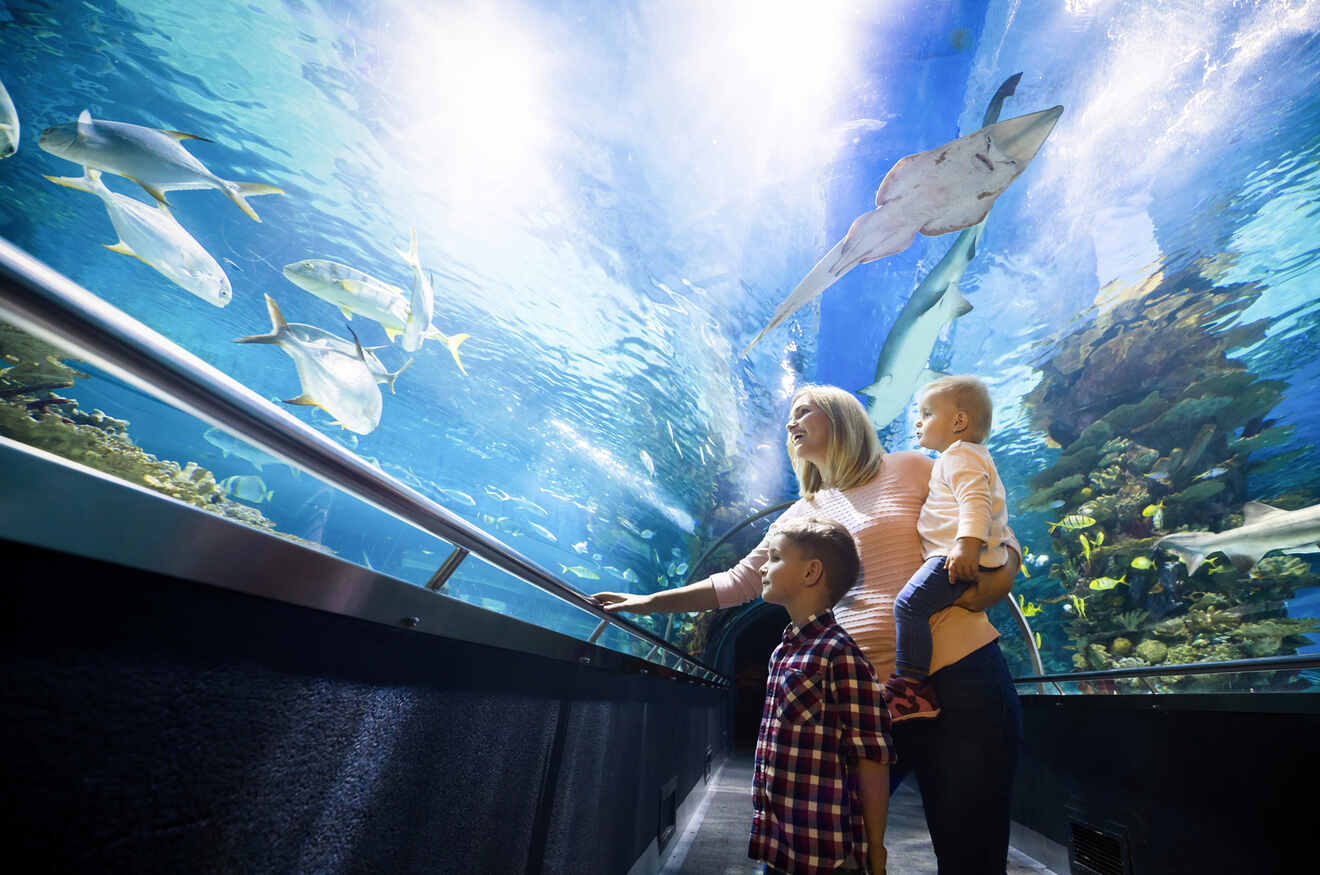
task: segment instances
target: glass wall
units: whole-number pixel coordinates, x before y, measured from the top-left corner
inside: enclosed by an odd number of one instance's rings
[[[859,391],[888,449],[914,448],[912,395],[934,371],[975,372],[988,383],[996,410],[988,444],[1007,487],[1012,524],[1030,555],[1015,589],[1051,672],[1284,655],[1314,650],[1320,613],[1314,509],[1319,504],[1316,199],[1320,188],[1320,3],[1215,1],[1197,8],[1154,2],[730,3],[340,2],[24,2],[0,1],[0,142],[0,235],[581,590],[648,592],[685,582],[706,546],[745,515],[795,494],[782,443],[787,400],[812,380]],[[122,387],[4,333],[0,433],[42,445],[58,444],[139,482],[208,482],[209,502],[418,584],[444,559],[445,547],[352,510],[340,495]],[[830,259],[827,287],[814,267],[877,202],[878,185],[913,186],[946,170],[898,159],[946,145],[979,127],[1063,106],[1037,153],[1016,155],[1002,135],[984,161],[1002,174],[967,198],[890,211],[895,227],[858,226],[852,268]],[[457,598],[582,635],[595,627],[471,562],[449,584]],[[709,618],[640,621],[699,653]],[[1031,670],[1013,625],[994,613],[1018,672]],[[140,451],[178,463],[163,474],[121,461]],[[63,423],[98,430],[94,439],[57,437]],[[809,273],[808,293],[797,310],[783,302]],[[1270,681],[1281,689],[1310,683],[1295,671]],[[1238,684],[1200,677],[1186,687]]]

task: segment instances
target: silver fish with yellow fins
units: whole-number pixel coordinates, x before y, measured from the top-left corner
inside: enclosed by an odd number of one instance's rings
[[[43,131],[39,139],[39,148],[49,153],[84,166],[119,175],[138,183],[159,202],[167,204],[166,191],[183,189],[215,189],[221,191],[255,222],[261,220],[245,199],[253,196],[285,193],[279,187],[262,183],[247,183],[221,179],[179,144],[182,140],[191,139],[212,142],[203,137],[178,131],[155,129],[129,123],[93,119],[85,108],[75,122],[52,126]]]
[[[319,407],[335,419],[335,424],[359,434],[368,434],[379,425],[382,407],[382,397],[376,381],[367,364],[360,344],[355,342],[355,354],[350,356],[339,349],[320,344],[308,344],[300,340],[296,331],[292,330],[272,298],[267,294],[266,301],[272,324],[271,333],[237,338],[237,343],[260,343],[276,345],[293,359],[302,389],[301,394],[285,403]]]
[[[19,146],[20,134],[20,123],[16,109],[4,85],[0,81],[0,158],[6,158],[15,154]]]
[[[233,297],[230,281],[218,262],[178,222],[165,204],[149,205],[110,190],[103,182],[100,171],[88,166],[83,177],[44,177],[56,184],[93,194],[100,198],[119,237],[115,245],[106,244],[106,249],[139,259],[175,284],[217,307],[225,307]]]

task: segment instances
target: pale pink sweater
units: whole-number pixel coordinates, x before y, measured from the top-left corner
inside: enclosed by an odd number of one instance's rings
[[[811,500],[801,499],[784,511],[781,517],[820,516],[842,523],[855,538],[862,564],[861,579],[834,609],[837,621],[854,639],[882,679],[893,671],[895,651],[894,599],[923,561],[922,543],[915,526],[927,493],[932,461],[916,451],[886,453],[879,475],[867,484],[844,491],[833,489],[819,491]],[[934,645],[931,672],[947,666],[998,638],[998,633],[983,613],[952,607],[932,616],[931,625]],[[752,600],[761,594],[760,569],[769,554],[765,539],[731,570],[711,576],[719,607],[728,607]],[[1003,543],[1021,554],[1011,529],[1005,528]]]

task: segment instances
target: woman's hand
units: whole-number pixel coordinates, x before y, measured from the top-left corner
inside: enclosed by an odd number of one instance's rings
[[[653,597],[649,594],[633,594],[610,592],[602,592],[594,594],[590,597],[609,613],[625,612],[638,613],[649,613]]]
[[[1004,565],[996,569],[980,571],[977,583],[971,586],[953,603],[972,612],[982,612],[998,602],[1008,595],[1019,570],[1021,562],[1019,555],[1010,548],[1008,552],[1008,559]]]

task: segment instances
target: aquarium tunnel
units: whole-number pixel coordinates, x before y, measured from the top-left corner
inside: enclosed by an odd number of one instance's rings
[[[935,654],[962,628],[984,636],[934,673],[950,679],[977,654],[1004,668],[1001,698],[966,683],[937,717],[892,725],[899,757],[970,770],[985,738],[953,729],[968,702],[993,702],[1011,794],[964,806],[1007,822],[1007,849],[966,860],[953,834],[929,828],[941,802],[931,771],[907,775],[889,797],[887,872],[1211,873],[1313,870],[1312,805],[1320,775],[1320,10],[1317,0],[818,0],[437,0],[0,0],[0,572],[7,593],[1,681],[5,845],[29,872],[751,873],[754,763],[773,651],[795,627],[783,605],[717,588],[755,580],[772,522],[829,506],[868,554],[862,494],[898,470],[921,471],[898,543],[919,544],[921,500],[951,492],[938,430],[933,380],[974,374],[988,391],[987,484],[1018,546],[1011,589],[935,618]],[[864,651],[883,683],[894,661],[893,601],[919,556],[891,588],[866,569],[835,610]],[[837,424],[803,432],[803,389],[838,386]],[[802,469],[812,435],[842,450]],[[855,474],[873,432],[877,473]],[[678,587],[695,602],[655,601]]]

